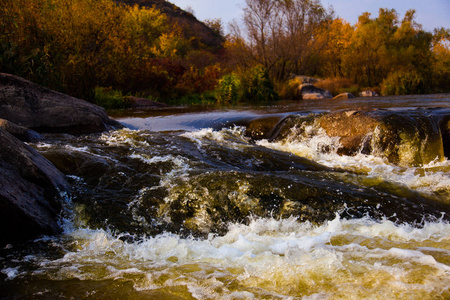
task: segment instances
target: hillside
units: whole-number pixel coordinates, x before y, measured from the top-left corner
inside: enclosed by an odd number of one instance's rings
[[[192,41],[192,45],[201,48],[217,49],[221,48],[224,41],[224,38],[218,34],[212,29],[202,22],[198,20],[195,16],[190,13],[183,10],[177,6],[165,0],[114,0],[118,3],[123,3],[127,5],[133,5],[137,4],[142,7],[151,7],[153,6],[158,9],[163,13],[167,15],[171,22],[177,23],[182,28],[184,36],[188,39]]]

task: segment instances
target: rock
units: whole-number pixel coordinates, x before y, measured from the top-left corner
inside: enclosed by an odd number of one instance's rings
[[[269,116],[255,119],[249,122],[246,129],[245,135],[253,140],[270,139],[272,136],[277,124],[279,123],[282,118],[281,116]]]
[[[380,95],[377,92],[369,90],[367,90],[362,92],[358,95],[361,97],[377,97]]]
[[[442,135],[444,151],[444,155],[448,158],[450,159],[450,115],[446,115],[440,122],[440,127]]]
[[[309,83],[307,83],[300,85],[299,88],[298,87],[300,94],[304,100],[309,99],[326,99],[333,98],[332,94],[328,91],[320,88],[318,88],[313,85]]]
[[[2,128],[7,132],[11,134],[15,137],[24,142],[31,142],[36,141],[40,139],[40,135],[36,132],[27,128],[20,126],[6,120],[2,119],[0,119],[0,128]]]
[[[130,101],[132,109],[133,108],[151,108],[164,107],[168,107],[168,105],[166,104],[151,100],[148,99],[135,97],[130,96],[126,98]]]
[[[0,73],[0,117],[22,126],[32,129],[38,132],[59,133],[82,134],[101,132],[113,127],[122,127],[119,123],[108,118],[106,112],[103,108],[80,99],[75,98],[43,87],[19,77],[12,75]]]
[[[340,137],[340,144],[342,145],[337,154],[352,155],[359,152],[385,158],[392,163],[404,166],[418,166],[429,163],[437,158],[441,161],[444,157],[444,146],[438,122],[429,116],[420,112],[416,112],[416,114],[407,116],[385,111],[380,112],[358,111],[349,111],[328,114],[319,118],[318,123],[327,133],[330,137]]]
[[[61,193],[70,190],[63,174],[56,169],[52,164],[35,150],[17,139],[0,127],[0,225],[2,229],[0,233],[0,245],[32,238],[42,234],[54,234],[62,231],[56,222],[61,208],[60,199]]]
[[[348,99],[355,98],[355,96],[353,94],[349,93],[342,93],[334,97],[332,98],[334,99]]]
[[[381,124],[380,118],[370,115],[366,112],[360,111],[346,111],[348,112],[333,113],[322,116],[318,122],[319,126],[323,128],[330,137],[340,137],[340,144],[343,146],[339,149],[338,154],[348,155],[352,155],[356,153],[366,146],[363,142],[364,138],[374,131],[377,126]]]

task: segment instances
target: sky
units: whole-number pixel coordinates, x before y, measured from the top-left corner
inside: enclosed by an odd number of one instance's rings
[[[352,24],[355,24],[359,16],[364,12],[370,12],[373,18],[377,16],[379,8],[384,8],[395,9],[402,19],[407,10],[412,9],[416,9],[416,21],[423,26],[424,30],[431,31],[435,28],[440,27],[450,28],[450,0],[321,0],[322,5],[326,7],[333,6],[336,16],[343,18]],[[242,9],[246,0],[167,0],[183,9],[189,7],[194,11],[194,15],[201,21],[208,19],[221,18],[226,30],[229,21],[230,22],[234,19],[239,22],[242,17]]]

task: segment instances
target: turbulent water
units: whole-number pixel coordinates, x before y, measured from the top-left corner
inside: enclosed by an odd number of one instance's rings
[[[65,232],[59,236],[48,236],[26,243],[8,246],[0,250],[0,298],[9,299],[360,299],[450,299],[450,162],[445,156],[420,165],[394,163],[374,152],[339,156],[340,137],[331,137],[313,120],[331,110],[380,107],[401,116],[411,116],[423,112],[432,117],[434,112],[448,112],[450,97],[432,97],[348,101],[344,102],[306,102],[270,107],[205,111],[157,111],[150,115],[138,114],[116,117],[128,128],[101,134],[81,136],[51,135],[32,145],[66,174],[73,187],[72,194],[63,196],[65,208],[60,218]],[[248,120],[274,115],[290,124],[278,138],[253,140],[246,132]]]

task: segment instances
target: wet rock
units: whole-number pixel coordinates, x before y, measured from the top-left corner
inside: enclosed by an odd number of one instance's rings
[[[245,135],[253,140],[270,139],[276,126],[282,118],[281,116],[270,116],[268,117],[258,118],[251,121],[247,126],[246,130]]]
[[[352,155],[360,152],[386,158],[393,163],[406,166],[419,166],[428,163],[437,159],[441,161],[444,157],[444,151],[442,137],[440,131],[438,122],[429,116],[420,112],[412,113],[408,115],[404,115],[388,112],[348,111],[325,115],[319,118],[318,123],[325,130],[329,136],[336,137],[340,137],[340,142],[342,146],[339,150],[337,154]]]
[[[353,94],[349,93],[342,93],[334,97],[332,98],[334,99],[348,99],[355,98],[355,96]]]
[[[336,216],[336,211],[342,211],[341,217],[358,218],[365,216],[370,216],[377,219],[387,218],[395,222],[421,222],[425,216],[441,217],[441,211],[448,211],[449,205],[431,201],[405,187],[399,187],[387,182],[380,182],[370,189],[362,190],[359,186],[348,183],[342,183],[333,179],[334,175],[317,172],[308,173],[308,176],[277,176],[268,172],[260,173],[222,172],[209,172],[190,177],[188,180],[178,180],[177,184],[172,187],[166,199],[171,199],[158,206],[160,210],[157,214],[170,220],[171,231],[178,232],[183,229],[194,235],[204,235],[212,232],[222,234],[228,232],[227,224],[231,223],[242,222],[256,216],[260,217],[285,218],[295,216],[301,221],[308,221],[319,224]],[[348,173],[344,176],[354,176]]]
[[[40,135],[36,132],[27,128],[20,126],[6,120],[2,119],[0,119],[0,127],[20,140],[26,142],[30,142],[35,141],[40,139]]]
[[[366,91],[362,91],[359,95],[361,97],[376,97],[380,95],[376,92],[371,90],[364,90]]]
[[[82,134],[88,133],[101,132],[106,130],[111,127],[122,127],[119,123],[113,120],[109,119],[104,109],[98,106],[82,100],[48,89],[16,76],[0,73],[0,118],[8,120],[17,124],[34,130],[38,132]]]
[[[348,111],[346,112],[334,113],[322,116],[318,121],[319,126],[323,128],[330,137],[340,137],[340,144],[343,146],[339,149],[338,154],[345,155],[352,155],[360,151],[362,147],[367,149],[368,145],[363,142],[366,136],[367,136],[374,131],[376,127],[382,123],[379,117],[369,115],[367,112],[359,111]]]
[[[17,241],[33,238],[42,234],[53,234],[58,233],[60,229],[57,223],[57,218],[61,208],[60,201],[61,193],[69,190],[69,186],[64,177],[50,162],[33,149],[4,130],[0,127],[0,225],[2,229],[0,233],[0,245]]]
[[[317,87],[309,83],[307,83],[300,85],[299,88],[298,87],[300,94],[304,100],[310,99],[312,100],[333,98],[332,94],[328,91]]]
[[[440,127],[442,136],[444,152],[445,157],[450,158],[450,115],[446,115],[448,116],[444,116],[442,120],[440,122]]]

